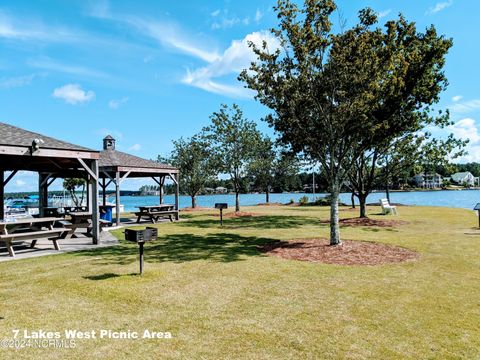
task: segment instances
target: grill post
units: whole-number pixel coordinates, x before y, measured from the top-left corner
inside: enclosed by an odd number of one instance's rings
[[[144,274],[143,273],[144,261],[144,242],[138,242],[139,246],[140,264],[140,275]]]

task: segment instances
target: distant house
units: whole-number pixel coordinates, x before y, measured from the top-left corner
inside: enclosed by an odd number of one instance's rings
[[[458,185],[469,186],[474,186],[478,182],[477,178],[474,177],[471,173],[467,171],[468,172],[458,172],[452,175],[451,176],[451,181],[456,184]]]
[[[428,188],[437,188],[441,187],[443,183],[443,179],[441,175],[437,173],[429,173],[425,174],[419,174],[415,175],[412,179],[414,183],[415,183],[417,187]]]
[[[228,191],[228,189],[224,187],[219,187],[221,186],[215,188],[215,193],[220,194],[226,194]]]

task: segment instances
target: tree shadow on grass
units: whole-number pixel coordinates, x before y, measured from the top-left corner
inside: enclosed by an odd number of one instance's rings
[[[169,262],[180,263],[198,260],[209,260],[215,262],[229,262],[245,260],[245,257],[252,256],[264,256],[257,248],[271,242],[275,241],[274,239],[254,237],[249,237],[226,233],[208,234],[203,236],[190,234],[174,234],[159,238],[157,241],[146,243],[144,248],[145,254],[145,261],[153,263]],[[125,265],[137,262],[139,250],[137,244],[122,243],[117,246],[101,248],[76,252],[75,255],[82,256],[93,256],[102,258],[95,260],[96,263]],[[115,274],[104,274],[93,280],[101,280],[110,277],[115,277]]]
[[[248,227],[252,227],[258,229],[281,229],[298,228],[307,225],[325,226],[324,224],[320,223],[318,218],[299,216],[284,216],[267,215],[263,216],[244,216],[233,218],[224,218],[223,223],[223,229],[235,229]],[[210,228],[216,228],[220,227],[220,218],[215,217],[211,219],[191,220],[183,221],[177,224],[183,227]]]
[[[140,276],[140,274],[134,273],[126,274],[118,275],[120,274],[110,273],[106,273],[105,274],[86,276],[83,277],[84,279],[97,281],[100,280],[107,280],[113,278],[129,276]]]

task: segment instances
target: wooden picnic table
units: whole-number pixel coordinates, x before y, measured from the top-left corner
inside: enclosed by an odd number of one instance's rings
[[[68,214],[70,218],[69,222],[64,222],[65,226],[70,229],[65,238],[69,238],[76,237],[74,233],[75,233],[76,229],[82,228],[87,229],[87,235],[92,231],[92,212],[73,212]],[[99,219],[100,230],[101,232],[104,225],[110,224],[110,222],[106,220]]]
[[[140,211],[135,213],[137,217],[137,223],[139,223],[142,218],[146,218],[154,223],[161,217],[169,217],[170,221],[173,221],[173,216],[179,213],[172,204],[159,204],[161,205],[145,206],[138,206]]]
[[[63,220],[62,218],[50,217],[44,218],[24,218],[9,222],[0,222],[0,241],[5,243],[10,256],[15,258],[15,254],[12,243],[17,242],[31,241],[30,247],[33,248],[36,244],[37,240],[41,238],[46,238],[52,241],[56,250],[60,250],[58,240],[66,237],[68,233],[69,229],[63,227],[55,227],[56,223]]]

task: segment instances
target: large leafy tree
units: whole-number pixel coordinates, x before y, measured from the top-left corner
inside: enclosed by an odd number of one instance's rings
[[[294,155],[284,152],[282,148],[276,147],[269,137],[264,137],[259,140],[255,150],[254,156],[248,167],[248,173],[257,189],[265,192],[265,199],[266,203],[270,203],[270,193],[275,186],[283,191],[288,184],[288,182],[292,182],[292,178],[298,173],[299,167],[298,159]]]
[[[428,114],[428,106],[438,100],[438,95],[447,83],[442,70],[445,55],[451,45],[451,41],[438,36],[434,27],[428,28],[425,33],[418,33],[414,25],[401,17],[397,20],[387,22],[384,29],[374,27],[378,20],[372,10],[368,9],[360,11],[359,24],[338,34],[333,33],[330,17],[337,7],[333,0],[306,0],[302,9],[289,0],[280,0],[275,8],[279,21],[278,27],[271,30],[281,45],[272,51],[266,42],[259,46],[250,44],[257,57],[256,61],[240,75],[250,89],[256,91],[256,99],[274,111],[265,119],[278,132],[280,141],[320,163],[327,180],[331,199],[330,244],[335,245],[340,244],[338,213],[338,200],[340,189],[354,163],[362,153],[389,138],[396,138],[417,128],[421,117]],[[410,115],[416,110],[415,116]]]
[[[257,147],[261,140],[261,135],[258,130],[255,123],[246,119],[238,105],[234,104],[230,107],[223,104],[218,112],[214,112],[211,116],[211,125],[203,129],[207,138],[211,143],[215,152],[218,156],[218,168],[219,172],[229,175],[235,192],[236,205],[235,208],[237,212],[240,211],[240,193],[242,188],[242,184],[248,172],[248,166],[255,156]]]
[[[181,169],[180,184],[182,191],[191,197],[192,208],[196,208],[196,197],[203,189],[207,183],[212,181],[216,178],[218,165],[217,157],[207,139],[202,134],[198,134],[188,139],[181,138],[173,142],[174,148],[168,160],[169,163]]]

